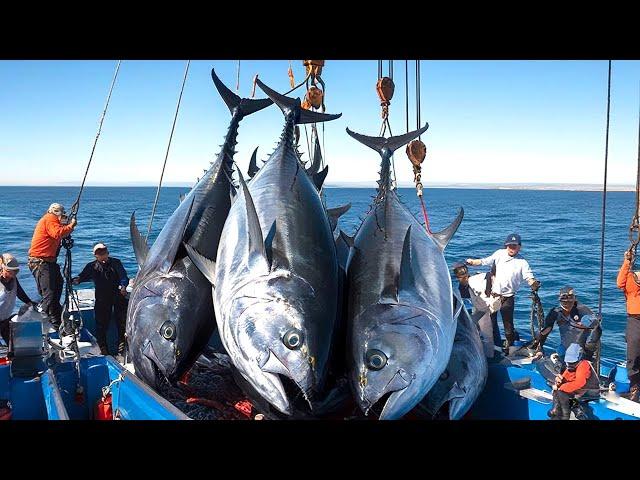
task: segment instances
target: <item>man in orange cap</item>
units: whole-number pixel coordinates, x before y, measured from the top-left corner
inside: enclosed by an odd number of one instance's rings
[[[60,328],[62,308],[60,301],[63,288],[63,280],[57,260],[61,245],[62,238],[68,236],[75,228],[77,222],[74,217],[67,226],[62,224],[62,217],[66,218],[64,208],[61,204],[52,203],[45,214],[38,222],[34,231],[29,251],[28,266],[35,278],[38,291],[42,298],[40,305],[42,312],[47,315],[54,328]]]

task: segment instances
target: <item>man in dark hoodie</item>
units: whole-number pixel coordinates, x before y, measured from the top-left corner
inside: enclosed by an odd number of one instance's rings
[[[107,332],[112,311],[115,317],[118,333],[118,355],[124,355],[125,347],[125,328],[127,304],[126,290],[129,280],[126,272],[120,260],[109,256],[109,252],[105,243],[98,243],[92,248],[96,260],[87,264],[79,275],[72,280],[74,285],[84,282],[93,281],[95,285],[95,305],[96,335],[98,344],[103,355],[108,355]]]

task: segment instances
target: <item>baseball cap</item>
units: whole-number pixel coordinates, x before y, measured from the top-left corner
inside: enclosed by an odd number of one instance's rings
[[[19,264],[17,260],[12,254],[8,253],[5,253],[1,255],[2,262],[1,262],[6,269],[15,271],[19,270]]]
[[[567,286],[560,288],[559,296],[559,300],[575,300],[575,293],[573,287]]]
[[[97,250],[103,249],[107,249],[107,245],[103,243],[98,243],[94,245],[93,249],[93,253],[95,254]]]
[[[66,212],[64,206],[58,203],[53,203],[49,206],[48,211],[48,213],[51,213],[57,215],[64,215]]]
[[[508,235],[504,243],[505,246],[514,244],[521,245],[521,239],[520,235],[516,233],[511,233],[513,234]]]
[[[576,343],[572,343],[567,349],[564,357],[565,363],[574,363],[579,361],[583,351],[582,347]]]

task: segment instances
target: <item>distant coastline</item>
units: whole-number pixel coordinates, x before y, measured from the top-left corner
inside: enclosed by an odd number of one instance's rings
[[[602,184],[539,183],[446,183],[425,183],[424,188],[480,189],[509,190],[538,190],[561,191],[602,191]],[[328,182],[325,188],[368,188],[373,189],[376,185],[375,181],[361,181],[357,182]],[[106,183],[87,183],[88,187],[156,187],[158,186],[148,182],[137,182],[117,184]],[[0,188],[5,187],[80,187],[76,182],[70,182],[51,185],[0,185]],[[617,184],[608,184],[607,191],[635,191],[635,185]],[[163,187],[190,188],[194,185],[183,182],[164,182]],[[413,188],[414,184],[407,182],[399,182],[399,188]]]

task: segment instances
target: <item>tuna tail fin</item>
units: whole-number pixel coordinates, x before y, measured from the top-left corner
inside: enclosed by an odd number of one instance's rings
[[[301,103],[299,98],[291,98],[280,94],[267,86],[257,78],[257,84],[274,103],[281,109],[285,116],[289,115],[293,112],[296,118],[295,123],[299,124],[318,123],[333,120],[339,118],[343,114],[325,114],[303,109],[301,107]]]
[[[214,84],[222,98],[232,114],[237,109],[244,117],[258,111],[271,105],[273,101],[269,99],[251,99],[241,98],[230,90],[219,78],[216,74],[214,69],[212,68],[211,74]]]
[[[131,216],[130,223],[130,231],[132,243],[135,255],[139,268],[141,268],[145,261],[149,252],[149,248],[146,241],[142,236],[140,232],[137,227],[135,217],[135,209]]]
[[[447,227],[439,232],[434,233],[431,235],[441,251],[443,251],[453,236],[456,232],[463,219],[464,211],[462,206],[455,220]]]
[[[390,138],[380,137],[373,137],[360,134],[352,131],[348,128],[346,130],[349,135],[353,138],[376,151],[382,156],[385,149],[392,153],[396,150],[419,136],[427,130],[429,126],[426,122],[425,126],[419,129],[402,135],[389,137]]]

